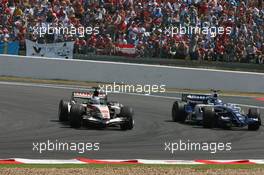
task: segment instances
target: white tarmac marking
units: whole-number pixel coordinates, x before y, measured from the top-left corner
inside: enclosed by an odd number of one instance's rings
[[[34,87],[47,88],[60,89],[77,90],[91,90],[91,87],[86,88],[83,86],[78,87],[69,85],[65,85],[47,84],[30,83],[16,82],[10,82],[0,81],[0,85],[4,85],[21,86]],[[117,93],[119,94],[132,95],[136,96],[153,97],[159,98],[170,99],[180,100],[182,98],[178,97],[168,96],[155,95],[141,94],[131,93],[127,93],[121,92],[123,93]],[[264,107],[262,106],[257,106],[245,104],[234,104],[236,105],[244,107],[250,107],[255,108],[264,109]],[[240,97],[245,97],[243,96],[242,96]],[[114,92],[113,94],[115,94]]]

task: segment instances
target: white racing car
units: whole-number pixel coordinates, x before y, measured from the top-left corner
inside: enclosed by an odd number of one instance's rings
[[[75,128],[79,128],[86,123],[86,124],[99,127],[101,128],[105,128],[109,126],[120,126],[121,130],[129,130],[133,129],[134,125],[133,115],[134,113],[132,108],[121,104],[117,102],[107,102],[107,93],[99,92],[96,87],[93,91],[79,92],[72,92],[72,96],[70,101],[61,100],[59,104],[58,116],[60,121],[63,122],[69,121],[71,127]]]

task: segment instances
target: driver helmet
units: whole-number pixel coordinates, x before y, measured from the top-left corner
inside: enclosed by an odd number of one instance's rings
[[[95,90],[93,94],[94,97],[98,97],[99,95],[99,91],[97,90]]]
[[[94,96],[96,97],[91,98],[91,103],[94,104],[100,104],[100,98],[98,96]]]
[[[218,99],[218,95],[219,94],[215,93],[213,95],[212,101],[213,99],[213,103],[217,104],[221,104],[222,102],[222,100]]]
[[[213,96],[216,100],[218,98],[218,94],[216,93],[214,93]]]

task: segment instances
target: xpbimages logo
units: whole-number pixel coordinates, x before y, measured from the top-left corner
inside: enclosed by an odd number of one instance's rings
[[[225,143],[221,142],[209,142],[211,143],[205,142],[192,142],[189,140],[186,141],[180,140],[177,142],[165,142],[164,145],[164,151],[167,151],[171,153],[171,154],[175,154],[178,151],[202,151],[209,152],[212,154],[214,154],[218,152],[229,151],[233,150],[232,149],[232,144],[229,142]]]
[[[95,35],[99,34],[100,31],[99,27],[95,27],[91,26],[87,27],[77,27],[71,26],[67,27],[63,26],[58,27],[56,26],[46,25],[48,26],[34,26],[33,29],[33,33],[38,36],[43,37],[47,34],[52,35],[54,34],[59,35],[77,35],[82,38],[86,36],[86,35],[90,35],[94,34]]]
[[[122,82],[121,84],[117,84],[115,81],[113,84],[99,85],[100,91],[108,93],[133,93],[144,94],[149,95],[153,93],[165,93],[166,91],[166,85],[161,85],[151,84],[153,85],[147,84],[144,85],[140,84],[132,85],[126,84]]]
[[[54,141],[46,140],[48,141],[42,142],[34,142],[32,143],[33,149],[32,147],[33,152],[37,152],[41,154],[42,153],[47,151],[51,152],[58,151],[58,152],[63,151],[71,151],[76,152],[82,154],[88,151],[99,151],[100,149],[100,143],[82,142],[64,142],[56,140]]]
[[[191,35],[196,34],[200,35],[201,34],[212,37],[213,38],[217,36],[217,35],[221,35],[225,34],[230,35],[232,31],[232,27],[210,26],[210,24],[204,23],[206,24],[202,27],[198,26],[183,26],[181,25],[177,26],[173,26],[165,27],[162,31],[168,35],[169,35],[172,37],[179,35]]]

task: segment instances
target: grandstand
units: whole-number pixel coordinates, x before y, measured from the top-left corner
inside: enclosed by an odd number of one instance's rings
[[[40,44],[66,42],[70,41],[74,42],[74,53],[85,54],[118,55],[137,57],[183,59],[251,63],[264,64],[264,5],[263,0],[0,0],[0,25],[0,43],[4,43],[19,42],[19,50],[26,50],[26,39]],[[41,35],[37,32],[39,28],[43,29],[48,27],[65,28],[67,29],[59,29],[58,32],[47,30]],[[80,29],[74,32],[69,32],[71,28]]]

